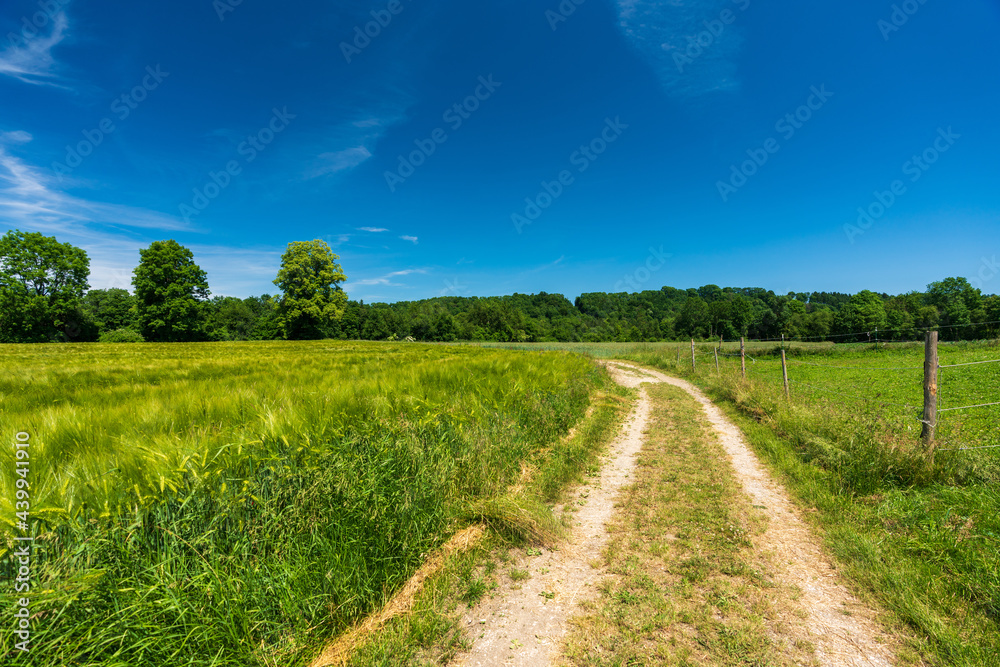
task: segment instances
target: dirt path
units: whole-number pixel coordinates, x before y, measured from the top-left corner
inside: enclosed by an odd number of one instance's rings
[[[530,574],[530,579],[514,583],[518,590],[510,590],[511,581],[506,581],[507,591],[478,605],[462,619],[474,641],[472,651],[457,663],[473,667],[493,665],[541,666],[550,664],[553,650],[557,650],[566,632],[568,618],[576,613],[581,600],[592,597],[603,574],[589,564],[597,562],[608,538],[605,526],[611,516],[617,491],[627,484],[644,440],[643,435],[649,418],[650,402],[644,390],[640,388],[639,398],[622,431],[614,441],[599,476],[577,491],[566,505],[575,505],[572,539],[558,551],[548,551],[534,556],[522,554],[509,566]]]
[[[789,640],[809,640],[816,648],[815,661],[822,666],[844,667],[893,665],[893,657],[872,613],[837,582],[835,572],[782,488],[768,475],[746,443],[741,432],[695,387],[688,382],[615,361],[606,365],[617,383],[639,389],[639,400],[613,447],[597,481],[578,490],[567,504],[580,507],[574,514],[574,529],[570,543],[562,550],[517,557],[511,567],[531,574],[524,582],[504,581],[509,590],[472,608],[463,620],[473,641],[472,650],[458,662],[469,667],[500,665],[549,665],[556,659],[571,616],[576,615],[580,601],[596,597],[596,587],[605,574],[593,567],[609,538],[604,526],[612,514],[618,491],[627,484],[642,445],[651,407],[642,384],[663,382],[682,388],[697,400],[730,457],[737,479],[748,496],[766,515],[770,524],[756,545],[772,558],[775,578],[802,591],[796,607],[780,611],[805,619],[790,626],[800,635]]]

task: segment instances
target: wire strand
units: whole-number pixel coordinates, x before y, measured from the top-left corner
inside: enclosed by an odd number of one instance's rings
[[[962,451],[996,448],[1000,447],[1000,445],[991,445],[989,446],[966,447],[960,448],[939,449],[935,451],[941,452]]]
[[[978,408],[987,407],[1000,405],[1000,402],[991,403],[972,405],[953,408],[938,409],[938,413]]]
[[[939,368],[952,368],[956,367],[978,365],[987,364],[1000,363],[1000,358],[995,360],[991,360],[972,362],[954,364],[944,365],[940,365]]]
[[[887,371],[910,370],[915,370],[922,369],[922,366],[898,367],[878,367],[856,366],[848,366],[819,364],[789,358],[788,363],[828,368],[855,370],[874,370]]]
[[[812,340],[825,341],[835,338],[860,337],[908,330],[921,332],[946,330],[987,325],[1000,324],[1000,320],[995,321],[979,322],[965,324],[951,325],[941,325],[930,327],[913,328],[913,327],[875,330],[841,334],[830,334],[823,336],[799,336],[782,338],[760,339],[746,339],[746,342],[799,342]],[[901,341],[871,340],[870,343],[881,342],[923,342],[918,340],[910,341]],[[728,343],[738,343],[739,339],[722,341]]]

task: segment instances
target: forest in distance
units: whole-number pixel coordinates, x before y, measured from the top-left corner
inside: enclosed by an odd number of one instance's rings
[[[1000,296],[984,296],[964,278],[949,278],[931,284],[926,291],[893,296],[865,290],[853,295],[834,292],[790,293],[782,296],[761,288],[721,288],[714,285],[685,289],[669,287],[635,293],[583,293],[573,301],[560,294],[517,294],[495,297],[446,296],[387,304],[348,300],[342,316],[322,332],[325,338],[345,340],[413,340],[431,342],[474,341],[521,342],[636,342],[749,338],[754,340],[793,339],[845,342],[917,340],[926,329],[940,328],[942,340],[973,340],[1000,337]],[[278,321],[278,298],[267,294],[243,299],[222,296],[203,301],[204,340],[267,340],[283,338]],[[85,339],[97,340],[103,332],[135,328],[133,296],[124,289],[90,290],[82,300]]]
[[[0,238],[0,343],[55,342],[172,342],[333,339],[340,340],[410,340],[428,342],[650,342],[695,339],[801,340],[847,342],[909,341],[920,338],[925,330],[940,329],[942,340],[975,340],[1000,337],[1000,295],[988,295],[965,278],[951,277],[928,284],[926,291],[892,295],[863,290],[855,294],[832,292],[790,292],[782,296],[762,288],[705,286],[685,289],[669,287],[632,293],[583,293],[572,302],[563,295],[543,292],[490,297],[440,296],[421,300],[370,304],[350,299],[344,288],[347,278],[330,246],[323,240],[289,242],[274,282],[281,294],[248,297],[212,296],[207,275],[195,262],[192,251],[173,240],[154,242],[140,252],[140,261],[133,271],[132,292],[122,288],[90,289],[90,261],[85,250],[40,234],[11,231]]]

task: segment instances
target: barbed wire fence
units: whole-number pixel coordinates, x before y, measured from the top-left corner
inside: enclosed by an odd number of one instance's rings
[[[983,445],[953,442],[937,442],[936,436],[941,418],[968,412],[1000,406],[1000,400],[985,400],[958,406],[938,407],[941,371],[950,373],[981,366],[1000,364],[1000,358],[945,364],[939,362],[939,334],[937,328],[926,330],[924,339],[925,361],[920,366],[819,363],[787,357],[785,344],[807,341],[785,338],[748,341],[754,343],[780,343],[781,373],[786,397],[791,401],[792,387],[801,388],[815,395],[822,394],[827,400],[852,409],[863,403],[896,410],[901,408],[909,411],[900,416],[913,419],[921,425],[921,437],[929,452],[954,452],[1000,448],[1000,444]],[[832,373],[851,372],[903,373],[923,371],[922,385],[924,400],[919,404],[883,399],[881,392],[872,397],[872,389],[879,381],[869,376],[863,378],[869,386],[851,385],[838,381],[836,389],[796,378],[788,368],[798,366],[823,369]],[[742,377],[747,378],[748,366],[757,376],[762,371],[757,366],[758,358],[747,354],[746,339],[725,341],[721,337],[710,354],[698,349],[695,340],[691,341],[691,370],[697,373],[699,356],[721,374],[720,359],[740,359]],[[740,343],[739,353],[725,353],[722,346],[727,343]],[[839,335],[845,337],[868,336],[869,332]],[[984,322],[951,327],[990,325],[997,322]],[[873,341],[877,352],[879,340],[876,335]],[[680,364],[681,354],[678,347],[677,363]],[[767,368],[773,373],[777,368]],[[918,386],[914,377],[914,386]],[[919,411],[919,416],[912,414]]]

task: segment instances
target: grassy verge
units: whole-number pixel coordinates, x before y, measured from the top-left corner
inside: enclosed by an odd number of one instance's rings
[[[1000,496],[997,457],[991,450],[939,453],[931,466],[917,438],[919,430],[906,428],[905,422],[872,403],[850,405],[798,395],[787,403],[774,377],[755,378],[745,381],[732,372],[715,373],[714,366],[692,374],[688,360],[678,364],[675,357],[646,353],[625,356],[691,380],[702,387],[741,427],[757,453],[804,507],[819,510],[805,515],[819,527],[828,548],[857,595],[894,614],[894,622],[907,625],[909,658],[937,665],[991,665],[1000,651]],[[962,351],[975,355],[995,353],[989,346],[965,346]],[[834,383],[833,372],[823,377]],[[827,358],[822,363],[845,362]]]
[[[803,460],[802,453],[791,440],[740,412],[733,403],[718,402],[748,437],[749,443],[803,506],[820,510],[807,515],[820,529],[828,551],[833,554],[856,594],[891,612],[898,621],[908,626],[910,656],[940,666],[976,666],[994,664],[1000,652],[1000,618],[997,614],[1000,585],[1000,526],[996,517],[1000,501],[999,489],[931,484],[923,486],[884,487],[869,495],[859,495],[839,485],[828,470]]]
[[[468,640],[458,621],[462,612],[496,590],[498,570],[505,567],[510,547],[533,544],[540,535],[552,535],[560,530],[551,510],[552,504],[562,499],[567,489],[582,481],[615,436],[631,406],[633,394],[605,377],[594,397],[588,414],[569,435],[536,454],[521,481],[487,511],[477,517],[490,527],[487,538],[470,551],[452,556],[440,572],[428,579],[415,601],[412,613],[394,619],[360,646],[348,663],[353,667],[447,664],[458,652],[469,647]]]
[[[726,454],[701,416],[700,406],[679,388],[661,385],[648,388],[653,405],[649,435],[638,464],[635,483],[625,490],[610,528],[612,539],[604,554],[604,565],[611,575],[602,586],[600,599],[587,605],[587,612],[576,620],[567,644],[566,661],[574,665],[778,665],[809,664],[812,647],[805,643],[786,645],[772,639],[782,626],[763,620],[781,615],[775,612],[791,592],[773,585],[768,579],[767,566],[753,548],[750,537],[763,529],[763,515],[751,507],[729,468],[717,464]]]

